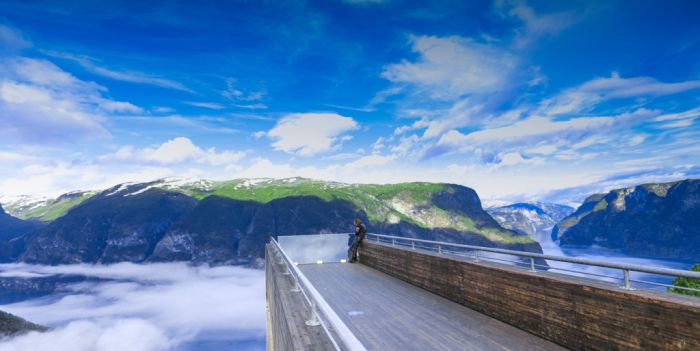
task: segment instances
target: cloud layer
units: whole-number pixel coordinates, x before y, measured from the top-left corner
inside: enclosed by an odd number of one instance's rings
[[[41,298],[2,306],[2,309],[38,323],[56,327],[48,333],[30,333],[0,343],[0,351],[36,350],[105,351],[128,350],[151,351],[189,349],[195,341],[201,343],[205,341],[215,349],[241,341],[246,345],[257,339],[257,349],[263,349],[265,325],[264,316],[264,271],[235,267],[192,267],[182,263],[141,265],[122,263],[108,266],[71,265],[50,267],[15,264],[0,266],[4,277],[33,275],[48,276],[59,274],[82,274],[107,281],[77,283],[65,287],[65,292],[55,298]]]

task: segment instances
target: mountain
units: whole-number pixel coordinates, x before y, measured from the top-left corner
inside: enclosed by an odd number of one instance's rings
[[[596,245],[613,249],[618,249],[624,253],[635,256],[700,261],[700,180],[695,179],[674,182],[649,184],[614,190],[606,194],[597,194],[590,197],[579,207],[575,213],[558,223],[552,233],[553,239],[559,239],[561,246],[585,246]]]
[[[5,212],[2,206],[0,206],[0,241],[8,241],[23,235],[40,227],[41,227],[41,224],[36,222],[26,221],[16,218]]]
[[[16,218],[5,212],[2,206],[0,206],[0,262],[6,262],[11,261],[10,257],[15,257],[22,251],[21,238],[25,235],[40,228],[42,224],[37,222],[27,221]]]
[[[0,336],[7,335],[12,335],[25,332],[34,331],[45,331],[49,329],[43,326],[32,323],[12,314],[0,310]]]
[[[538,202],[539,203],[517,203],[505,206],[485,209],[501,226],[529,236],[539,242],[548,241],[550,231],[558,221],[574,212],[573,208],[564,205]]]
[[[47,264],[130,261],[134,262],[186,260],[197,262],[250,264],[259,265],[267,242],[272,236],[298,234],[352,232],[352,218],[358,216],[366,222],[371,232],[540,252],[541,246],[526,236],[503,228],[481,208],[480,200],[474,190],[458,185],[426,183],[411,183],[380,185],[345,184],[297,178],[281,179],[240,179],[222,182],[165,180],[136,184],[122,184],[94,194],[68,209],[65,214],[41,228],[22,237],[23,252],[16,259],[27,262]]]
[[[8,213],[20,219],[46,222],[54,220],[65,214],[73,207],[78,205],[83,201],[96,194],[96,191],[76,191],[64,194],[54,199],[44,197],[30,196],[22,196],[11,198],[0,198],[0,200]]]

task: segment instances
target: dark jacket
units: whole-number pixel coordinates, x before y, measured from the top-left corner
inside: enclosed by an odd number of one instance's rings
[[[358,225],[356,225],[355,231],[355,235],[358,236],[359,236],[360,240],[364,239],[365,235],[367,231],[365,225],[361,223]]]

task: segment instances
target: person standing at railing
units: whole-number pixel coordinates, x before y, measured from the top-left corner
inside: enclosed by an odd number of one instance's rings
[[[354,222],[355,228],[355,236],[350,247],[348,251],[348,262],[352,263],[357,261],[357,252],[359,245],[364,238],[367,231],[365,226],[359,218],[355,218]]]

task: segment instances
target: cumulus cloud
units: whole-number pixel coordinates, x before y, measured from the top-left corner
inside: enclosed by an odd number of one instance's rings
[[[124,112],[143,112],[140,108],[130,103],[111,100],[103,95],[107,89],[97,84],[80,80],[47,60],[16,57],[4,58],[0,70],[0,136],[5,138],[31,144],[58,143],[79,140],[100,138],[110,135],[103,125],[106,118],[105,113]]]
[[[387,66],[382,74],[384,78],[397,83],[411,83],[434,98],[445,99],[451,99],[465,95],[496,92],[511,84],[511,77],[518,64],[517,58],[509,53],[491,45],[479,43],[471,39],[455,36],[446,37],[424,36],[412,36],[411,40],[413,51],[420,55],[416,62],[405,61]]]
[[[103,155],[99,160],[104,161],[148,162],[162,164],[172,164],[186,162],[190,161],[200,163],[205,163],[213,166],[217,166],[231,164],[237,162],[245,156],[245,152],[225,150],[221,152],[217,152],[215,148],[203,149],[194,144],[189,138],[183,137],[178,137],[165,142],[157,147],[149,147],[140,149],[129,146],[122,147],[113,154]]]
[[[44,266],[13,264],[0,266],[4,277],[51,276],[62,274],[84,275],[94,280],[62,286],[60,294],[49,299],[39,298],[2,306],[2,309],[41,324],[56,328],[46,333],[31,333],[0,342],[0,351],[39,350],[103,351],[130,350],[154,351],[195,349],[199,342],[206,342],[216,347],[234,347],[239,341],[256,342],[259,350],[263,348],[265,327],[264,271],[229,266],[212,268],[207,266],[194,267],[181,263],[139,265],[128,262],[107,266],[96,265]]]
[[[351,136],[342,134],[355,129],[359,126],[354,119],[333,113],[299,113],[288,115],[279,120],[274,128],[267,132],[267,136],[276,140],[272,144],[274,149],[303,156],[311,156],[316,154],[330,151],[336,149],[341,145],[343,141],[347,140]]]

